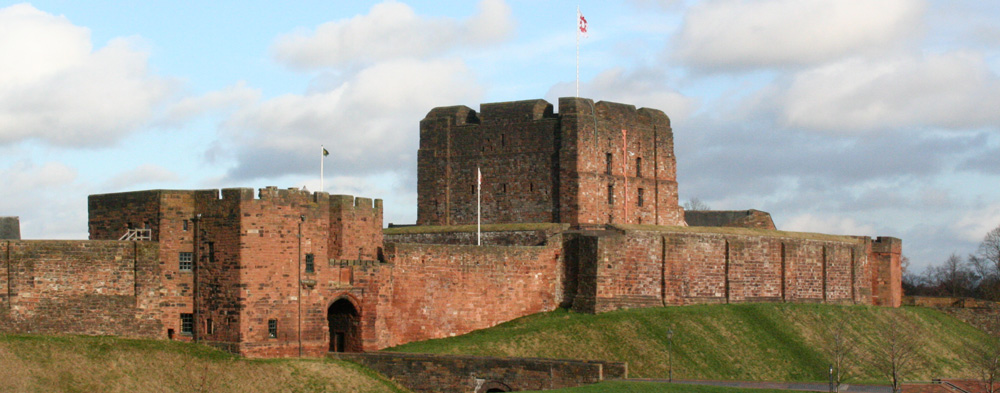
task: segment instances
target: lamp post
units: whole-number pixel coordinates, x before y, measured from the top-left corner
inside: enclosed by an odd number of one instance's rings
[[[829,390],[830,392],[834,392],[834,382],[833,373],[834,369],[832,364],[830,364],[829,371]]]
[[[668,346],[668,382],[672,383],[672,338],[674,333],[672,327],[667,330]]]

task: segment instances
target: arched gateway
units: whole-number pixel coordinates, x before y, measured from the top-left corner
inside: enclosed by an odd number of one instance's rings
[[[360,314],[354,304],[346,298],[340,298],[331,304],[328,310],[328,318],[330,337],[330,352],[362,352],[360,325]]]

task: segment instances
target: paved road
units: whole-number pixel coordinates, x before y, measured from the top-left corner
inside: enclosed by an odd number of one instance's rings
[[[804,391],[829,392],[829,385],[825,383],[772,382],[732,381],[688,380],[680,380],[674,379],[674,383],[747,388],[778,389],[800,391]],[[841,385],[841,392],[858,393],[892,393],[891,386],[875,385]],[[639,381],[668,383],[667,379],[636,379],[624,379],[627,381]]]

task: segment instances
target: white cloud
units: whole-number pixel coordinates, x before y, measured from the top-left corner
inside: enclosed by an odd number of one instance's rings
[[[958,233],[962,239],[972,242],[978,243],[982,241],[985,235],[990,231],[1000,226],[1000,203],[995,203],[967,213],[966,213],[952,225],[954,231]]]
[[[908,56],[882,60],[852,59],[801,72],[793,76],[790,84],[777,101],[780,120],[787,126],[840,132],[863,131],[881,128],[926,127],[960,128],[996,125],[1000,118],[1000,79],[989,67],[980,54],[965,52],[951,52],[920,57]]]
[[[918,31],[925,6],[922,0],[764,0],[760,1],[718,0],[705,2],[690,8],[677,39],[676,56],[688,64],[698,67],[724,69],[737,69],[812,64],[861,53],[875,53],[883,51]]]
[[[634,105],[638,108],[643,107],[660,110],[667,114],[674,123],[680,120],[687,119],[696,108],[698,103],[695,99],[686,96],[668,87],[668,83],[660,71],[649,69],[645,69],[629,72],[622,68],[613,68],[599,74],[589,81],[584,81],[581,85],[581,96],[595,99],[595,101],[610,101]],[[545,96],[549,101],[555,103],[558,97],[575,96],[575,84],[571,82],[565,82],[554,85]]]
[[[421,57],[440,54],[454,48],[478,45],[500,41],[509,35],[513,29],[510,8],[501,0],[482,0],[479,5],[479,13],[463,21],[444,18],[430,18],[419,16],[408,5],[392,1],[381,3],[372,7],[369,14],[356,16],[350,19],[324,23],[311,32],[303,31],[284,35],[278,38],[271,49],[274,56],[277,60],[294,68],[309,69],[364,64],[385,60],[413,57]]]
[[[200,96],[187,97],[171,105],[165,112],[159,122],[163,124],[177,126],[191,119],[209,112],[235,110],[253,104],[261,98],[261,90],[248,87],[244,81],[240,81],[233,85],[217,91],[212,91]]]
[[[143,164],[133,169],[119,174],[110,179],[101,189],[105,192],[113,192],[124,191],[139,185],[147,185],[156,183],[173,182],[179,180],[179,176],[175,173],[160,166],[151,164]]]
[[[326,163],[330,174],[343,173],[377,173],[415,165],[418,134],[418,123],[432,107],[475,101],[481,93],[467,67],[459,60],[396,60],[381,63],[362,70],[334,89],[302,95],[292,94],[283,95],[243,109],[234,114],[224,125],[225,146],[235,146],[238,165],[228,176],[235,179],[257,178],[292,173],[307,173],[316,169],[318,157],[311,154],[323,143],[331,154]]]
[[[25,3],[0,9],[0,59],[0,110],[0,144],[16,142],[27,139],[40,139],[55,145],[70,146],[109,144],[147,122],[151,118],[154,108],[169,94],[170,82],[149,73],[147,61],[148,54],[136,48],[139,42],[135,39],[115,39],[99,50],[92,51],[89,30],[72,24],[67,19],[42,12]]]
[[[27,160],[13,162],[9,167],[0,167],[0,179],[4,180],[4,187],[0,187],[0,215],[20,216],[22,238],[29,239],[85,238],[87,229],[86,192],[77,179],[77,171],[59,162],[49,162],[39,165]]]
[[[815,215],[809,213],[805,213],[793,217],[786,222],[778,226],[778,229],[790,231],[822,233],[843,235],[864,236],[870,236],[875,233],[875,229],[872,225],[862,224],[849,217],[842,217]]]

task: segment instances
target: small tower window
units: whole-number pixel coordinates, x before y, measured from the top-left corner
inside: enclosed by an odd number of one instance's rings
[[[608,185],[607,190],[607,201],[608,205],[613,205],[614,203],[614,186],[612,185]]]
[[[305,256],[305,272],[308,273],[315,273],[314,254],[311,253],[307,253]]]
[[[183,231],[188,231],[189,229],[189,220],[183,220]]]
[[[193,270],[193,252],[179,252],[179,271],[187,271],[189,272]]]
[[[642,161],[641,157],[637,157],[636,160],[636,177],[642,177],[642,173],[641,168]]]
[[[637,206],[642,207],[644,203],[644,189],[642,188],[638,188],[637,191]]]
[[[275,319],[269,319],[268,322],[268,337],[271,338],[277,338],[278,333],[277,332],[277,320]]]
[[[180,313],[181,327],[181,334],[191,336],[189,335],[193,335],[194,318],[192,313]]]
[[[612,153],[606,153],[606,174],[608,175],[612,175],[613,159]]]

